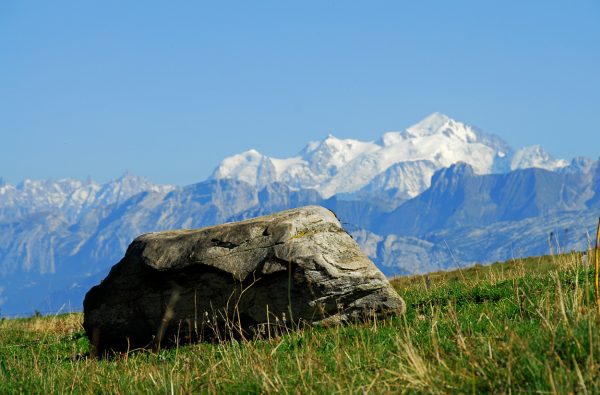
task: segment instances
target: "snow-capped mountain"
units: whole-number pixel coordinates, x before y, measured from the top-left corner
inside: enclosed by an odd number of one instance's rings
[[[188,186],[157,185],[129,173],[105,184],[69,179],[54,181],[27,180],[15,186],[0,181],[0,314],[27,314],[36,309],[49,312],[69,303],[78,310],[85,291],[102,279],[110,267],[122,256],[131,240],[142,233],[167,229],[200,227],[257,216],[304,205],[317,204],[332,209],[377,265],[388,275],[438,270],[450,267],[457,258],[464,264],[542,253],[547,243],[547,234],[562,228],[561,247],[579,248],[585,231],[592,229],[600,206],[600,166],[598,161],[578,157],[569,164],[552,158],[538,146],[515,151],[499,138],[436,112],[405,131],[385,133],[379,140],[367,142],[330,136],[321,141],[310,143],[294,157],[285,159],[272,158],[251,150],[224,160],[208,180]]]
[[[555,170],[566,167],[569,163],[567,161],[560,159],[555,159],[549,154],[539,145],[536,145],[520,149],[512,157],[510,165],[511,170],[527,168],[540,168],[548,170]]]
[[[57,269],[57,262],[77,254],[87,238],[93,235],[100,223],[113,209],[134,196],[146,192],[160,193],[164,194],[175,189],[173,185],[156,185],[141,177],[126,173],[121,177],[102,184],[89,180],[82,182],[74,179],[52,180],[27,180],[16,186],[5,184],[0,188],[0,277],[20,271],[47,274],[53,274]]]
[[[538,146],[515,151],[502,139],[440,113],[435,113],[403,131],[386,133],[377,141],[366,142],[350,139],[339,139],[330,135],[323,141],[310,143],[295,157],[284,159],[271,158],[253,150],[227,158],[217,167],[212,176],[216,179],[229,178],[247,182],[260,188],[274,182],[281,182],[295,189],[316,189],[326,198],[336,194],[356,192],[363,188],[367,190],[384,185],[403,198],[409,198],[418,195],[430,185],[430,178],[434,171],[461,162],[469,164],[477,174],[486,174],[530,167],[537,167],[552,170],[568,165],[564,160],[555,160]],[[398,177],[399,172],[408,177]]]
[[[376,176],[366,185],[358,191],[357,196],[367,196],[376,194],[382,191],[390,198],[405,201],[418,195],[422,191],[426,190],[430,183],[431,178],[438,167],[435,163],[429,160],[419,160],[415,161],[408,161],[396,163],[391,166],[381,173]]]
[[[84,214],[93,208],[106,206],[122,202],[132,196],[144,191],[165,192],[175,189],[174,185],[156,185],[143,178],[126,172],[123,176],[103,184],[99,184],[92,180],[81,181],[73,179],[49,180],[26,180],[15,186],[5,183],[0,185],[0,220],[4,220],[24,218],[30,215],[41,212],[60,212],[68,220],[72,220]]]

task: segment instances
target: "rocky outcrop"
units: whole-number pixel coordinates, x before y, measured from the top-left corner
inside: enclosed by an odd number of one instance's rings
[[[327,324],[363,318],[370,315],[398,314],[404,311],[404,303],[383,275],[359,248],[356,242],[346,233],[333,213],[320,206],[307,206],[245,221],[200,229],[159,232],[142,235],[132,242],[122,260],[113,267],[107,278],[88,292],[84,302],[84,326],[88,336],[98,351],[121,350],[217,338],[224,336],[250,336],[300,324]]]

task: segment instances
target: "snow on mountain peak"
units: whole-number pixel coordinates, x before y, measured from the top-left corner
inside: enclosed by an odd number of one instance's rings
[[[403,140],[408,138],[405,133],[399,132],[387,132],[382,135],[378,143],[384,147],[391,146],[397,144]]]
[[[378,150],[380,147],[376,144],[372,142],[365,142],[353,139],[339,139],[330,134],[326,139],[309,151],[305,148],[303,158],[309,163],[312,170],[318,172],[330,172],[343,166],[361,155]]]
[[[521,169],[535,167],[553,171],[567,166],[568,162],[561,159],[555,159],[539,145],[533,145],[533,146],[522,148],[515,152],[511,160],[510,166],[511,170]]]
[[[69,178],[57,180],[33,180],[27,179],[21,182],[15,187],[9,184],[0,188],[0,219],[13,219],[30,215],[41,211],[52,212],[58,210],[69,218],[75,218],[93,208],[112,204],[119,203],[141,192],[147,191],[158,192],[167,192],[175,188],[173,185],[156,185],[144,178],[126,172],[123,176],[103,184],[99,184],[89,179],[83,182],[79,180]]]
[[[250,150],[227,158],[216,168],[211,177],[215,179],[228,178],[240,180],[256,186],[260,188],[276,181],[283,182],[293,189],[312,188],[318,188],[321,183],[338,172],[341,168],[361,155],[381,149],[378,145],[372,142],[365,142],[353,139],[340,139],[330,134],[323,141],[311,142],[296,156],[289,158],[281,159],[268,157],[259,153],[255,150]]]
[[[466,162],[478,174],[509,170],[513,167],[534,166],[549,168],[557,168],[565,165],[564,161],[556,161],[540,150],[521,151],[516,158],[510,146],[500,138],[436,112],[402,132],[387,132],[377,141],[363,141],[352,139],[341,139],[329,134],[324,140],[311,142],[296,156],[285,159],[271,158],[252,150],[225,159],[213,172],[212,178],[230,178],[240,180],[261,187],[274,182],[282,182],[294,189],[316,188],[325,198],[338,193],[355,192],[365,187],[378,176],[391,169],[389,174],[377,179],[377,185],[392,185],[399,190],[399,195],[414,196],[430,185],[431,172],[458,162]],[[411,163],[408,167],[391,168],[398,163]],[[409,173],[410,179],[394,181],[390,178],[403,177]],[[418,180],[417,173],[421,173],[422,180]]]
[[[234,178],[252,184],[256,184],[258,177],[258,169],[269,159],[255,149],[250,149],[239,154],[224,159],[213,173],[212,178],[218,179],[223,178]],[[235,178],[231,176],[235,174]]]
[[[416,124],[406,129],[406,134],[411,137],[424,137],[439,134],[456,137],[467,143],[472,143],[478,141],[478,134],[474,128],[468,125],[453,119],[444,114],[437,112],[435,112]]]
[[[433,134],[437,132],[445,126],[449,121],[453,121],[451,118],[444,114],[438,112],[434,112],[422,120],[407,129],[411,134],[420,135],[428,135]]]

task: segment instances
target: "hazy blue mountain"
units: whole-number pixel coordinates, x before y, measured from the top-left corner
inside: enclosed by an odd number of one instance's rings
[[[257,203],[249,209],[237,213],[229,218],[230,221],[236,221],[255,217],[265,215],[290,208],[299,207],[307,205],[322,205],[324,200],[317,191],[311,189],[301,190],[295,190],[283,183],[277,182],[265,186],[257,192]]]
[[[132,174],[101,184],[88,180],[26,180],[15,186],[0,180],[0,314],[30,314],[36,309],[45,312],[67,309],[80,309],[84,293],[104,277],[111,266],[121,258],[130,242],[140,234],[167,229],[201,227],[263,215],[289,208],[317,203],[331,209],[383,272],[389,275],[419,273],[548,252],[584,248],[588,232],[593,232],[600,209],[600,168],[597,161],[579,157],[569,163],[554,159],[537,146],[515,151],[499,138],[440,114],[434,114],[405,131],[385,133],[378,141],[366,142],[330,136],[320,142],[312,142],[294,158],[276,159],[251,151],[224,160],[208,180],[188,186],[156,185]]]
[[[592,197],[586,202],[589,207],[598,210],[600,209],[600,161],[598,161],[591,167],[592,181]]]
[[[436,172],[432,178],[431,187],[415,198],[404,203],[380,221],[374,229],[378,234],[421,235],[439,229],[486,225],[500,221],[515,221],[532,217],[549,215],[565,211],[574,211],[586,209],[591,201],[594,185],[587,173],[573,172],[556,172],[535,168],[518,170],[503,174],[476,175],[470,165],[459,163]]]
[[[572,251],[586,251],[588,236],[594,237],[598,219],[598,211],[583,210],[585,211],[568,212],[529,218],[516,221],[501,221],[486,225],[437,230],[420,237],[391,234],[381,235],[364,230],[355,231],[351,233],[369,256],[386,275],[405,275],[466,267],[475,263],[486,263],[509,260],[514,258]]]

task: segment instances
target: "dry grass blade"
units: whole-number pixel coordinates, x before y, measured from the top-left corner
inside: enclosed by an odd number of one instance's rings
[[[599,282],[599,253],[600,231],[600,217],[599,219],[596,238],[594,254],[595,258],[595,299],[598,312],[600,315],[600,305]]]
[[[399,278],[391,281],[406,299],[408,308],[405,316],[326,327],[308,327],[289,332],[279,321],[271,335],[253,339],[234,339],[227,331],[235,331],[241,317],[234,306],[230,315],[206,317],[207,325],[215,324],[216,336],[211,341],[160,349],[155,353],[136,351],[106,359],[91,358],[92,347],[81,325],[82,314],[0,320],[0,393],[364,393],[581,393],[600,394],[597,359],[600,354],[600,335],[592,288],[583,284],[595,274],[583,262],[583,253],[538,257],[485,266],[475,266],[457,271]],[[591,234],[589,240],[589,263],[594,258]],[[238,288],[231,298],[232,305],[243,290]],[[216,319],[233,320],[224,326],[217,325]],[[165,322],[170,322],[169,314],[165,314]]]

